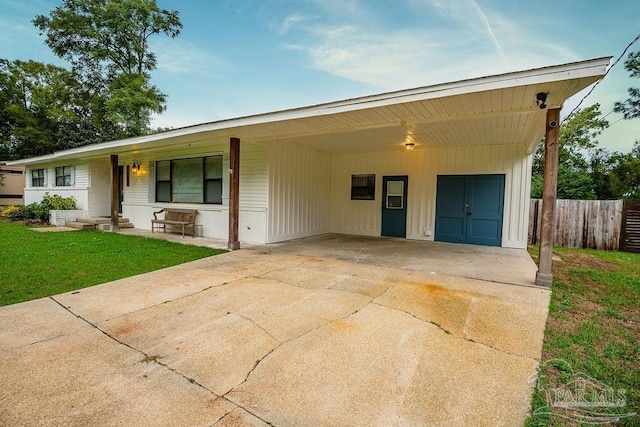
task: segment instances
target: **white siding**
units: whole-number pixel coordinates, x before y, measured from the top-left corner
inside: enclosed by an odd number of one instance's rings
[[[89,175],[90,177],[89,164],[87,163],[82,163],[74,165],[74,174],[72,178],[72,186],[78,188],[83,188],[85,189],[89,187]],[[55,185],[55,169],[52,169],[54,177],[52,181]]]
[[[73,196],[76,200],[78,209],[83,210],[87,210],[89,205],[88,195],[89,179],[89,164],[85,162],[78,163],[66,162],[61,164],[48,164],[35,166],[31,168],[27,168],[26,175],[25,204],[40,202],[46,191],[52,195],[56,194],[65,197]],[[60,166],[72,166],[72,186],[55,186],[55,168]],[[45,168],[45,187],[31,187],[31,170]]]
[[[382,175],[408,175],[407,226],[407,238],[433,240],[435,221],[436,186],[438,174],[505,174],[505,198],[502,240],[502,247],[526,248],[530,184],[531,156],[525,156],[523,147],[511,146],[488,146],[487,147],[457,148],[357,154],[333,156],[331,163],[331,232],[379,236],[381,231]],[[376,173],[376,199],[372,201],[350,201],[351,174]]]
[[[195,209],[199,212],[196,222],[203,225],[203,236],[224,239],[228,239],[228,228],[229,144],[212,144],[210,147],[196,151],[182,148],[160,153],[148,153],[132,156],[133,155],[120,156],[119,163],[125,167],[125,182],[126,180],[126,165],[131,165],[134,159],[139,161],[142,169],[136,174],[130,173],[130,185],[124,187],[123,215],[131,220],[135,228],[150,229],[153,212],[168,207]],[[223,155],[223,205],[154,202],[153,192],[155,175],[149,168],[149,164],[159,160],[165,160],[216,155]],[[241,242],[252,243],[266,243],[267,168],[266,146],[241,142],[240,165],[240,190],[239,237]]]
[[[294,144],[277,142],[269,144],[268,154],[269,186],[269,205],[268,242],[274,242],[327,233],[329,232],[330,216],[329,208],[330,192],[330,155]]]
[[[267,148],[263,145],[256,145],[242,144],[241,141],[240,168],[240,196],[239,200],[241,208],[264,210],[267,208]],[[229,188],[226,184],[225,188]]]

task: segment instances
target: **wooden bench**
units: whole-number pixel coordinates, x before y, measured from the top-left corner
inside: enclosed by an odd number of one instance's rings
[[[163,229],[166,234],[166,226],[174,226],[182,229],[182,236],[184,239],[185,230],[190,228],[192,232],[191,235],[195,238],[195,221],[198,210],[166,208],[164,208],[159,211],[153,213],[154,217],[151,221],[152,225],[152,234],[157,230]],[[162,213],[164,213],[164,219],[158,219],[157,215]]]

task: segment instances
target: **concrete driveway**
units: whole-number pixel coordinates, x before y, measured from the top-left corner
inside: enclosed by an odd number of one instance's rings
[[[354,253],[352,261],[335,246],[336,256],[330,256],[321,240],[307,241],[297,253],[285,253],[295,246],[277,245],[264,249],[246,249],[70,293],[0,308],[0,425],[99,425],[224,426],[376,425],[521,426],[529,409],[533,375],[540,355],[550,291],[543,289],[458,276],[403,265],[392,267]],[[502,270],[512,257],[509,251],[497,251],[486,260],[484,274]],[[530,258],[519,274],[524,277],[536,271]]]

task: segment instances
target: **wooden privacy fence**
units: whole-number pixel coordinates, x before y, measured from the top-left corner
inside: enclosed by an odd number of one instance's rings
[[[556,204],[554,236],[554,245],[568,247],[597,249],[602,250],[618,250],[621,242],[621,231],[623,212],[623,200],[557,200]],[[530,211],[528,241],[532,244],[538,244],[540,237],[542,199],[530,199]]]

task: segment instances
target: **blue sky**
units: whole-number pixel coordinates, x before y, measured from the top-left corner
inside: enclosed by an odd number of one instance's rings
[[[153,75],[155,84],[169,96],[167,112],[154,119],[153,126],[176,127],[383,92],[606,56],[617,56],[639,32],[640,0],[545,0],[527,1],[501,0],[186,0],[180,1],[158,0],[160,7],[178,10],[185,29],[177,39],[160,37],[153,40],[152,47],[158,54],[159,66]],[[61,2],[54,0],[0,0],[0,57],[10,59],[31,59],[65,65],[49,51],[31,21],[36,14],[46,14]],[[615,102],[626,99],[628,86],[640,86],[640,79],[631,79],[620,62],[582,106],[599,102],[605,115],[611,111]],[[611,113],[607,118],[614,124],[600,136],[601,146],[614,150],[628,151],[640,136],[640,119],[616,122],[622,117]],[[565,115],[575,106],[580,96],[565,103]],[[640,50],[640,41],[631,49]]]

